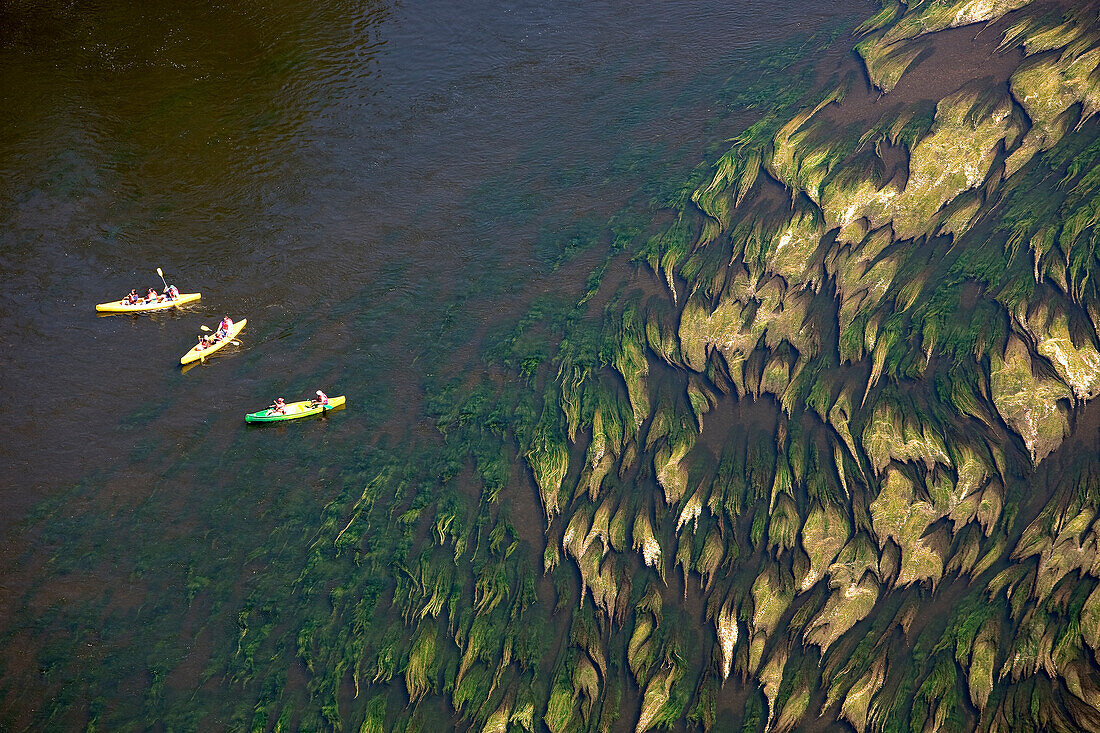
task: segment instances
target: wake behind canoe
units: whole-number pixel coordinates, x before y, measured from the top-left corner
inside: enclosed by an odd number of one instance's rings
[[[205,348],[197,346],[188,351],[180,360],[181,365],[186,365],[195,361],[203,360],[219,350],[232,341],[246,325],[248,319],[242,319],[233,324],[226,337],[211,344]]]
[[[251,423],[286,421],[318,414],[345,405],[345,396],[331,397],[327,405],[312,405],[310,400],[286,404],[284,412],[280,413],[274,412],[271,408],[253,413],[246,414],[245,421]]]
[[[115,301],[96,305],[96,311],[102,313],[116,314],[121,313],[142,313],[163,310],[198,301],[201,297],[201,293],[186,293],[172,299],[159,300],[155,302],[142,302],[134,304],[128,304],[123,301]]]

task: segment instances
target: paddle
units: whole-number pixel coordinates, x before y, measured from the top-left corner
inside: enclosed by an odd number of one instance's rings
[[[177,299],[169,295],[168,291],[168,287],[165,278],[164,279],[162,268],[158,267],[156,270],[158,275],[162,280],[164,287],[163,294],[167,300],[173,302]],[[176,307],[178,308],[181,306],[177,305]]]

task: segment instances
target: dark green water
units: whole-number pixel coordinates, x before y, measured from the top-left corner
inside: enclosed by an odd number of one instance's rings
[[[804,55],[824,44],[830,30],[870,12],[870,2],[809,5],[681,0],[652,6],[615,3],[234,3],[197,7],[163,2],[51,4],[18,0],[0,6],[0,272],[0,342],[3,348],[0,460],[0,728],[75,730],[96,719],[102,729],[216,729],[240,726],[238,688],[225,678],[242,604],[280,597],[280,585],[305,554],[326,505],[341,492],[365,483],[372,460],[436,438],[435,422],[425,412],[433,387],[461,374],[482,380],[481,339],[516,320],[538,297],[577,298],[611,242],[610,217],[648,227],[654,203],[674,198],[693,169],[756,115],[752,85],[776,51]],[[134,288],[160,287],[157,266],[183,291],[202,291],[200,304],[181,313],[97,318],[92,307]],[[348,396],[348,408],[323,420],[246,431],[242,416],[278,396],[299,400],[317,388]],[[241,346],[187,372],[175,366],[199,329],[224,314],[250,319]],[[506,489],[521,534],[540,554],[541,519],[529,477],[518,469]],[[618,265],[611,272],[650,288],[649,276]]]

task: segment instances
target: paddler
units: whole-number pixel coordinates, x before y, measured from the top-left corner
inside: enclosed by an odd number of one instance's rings
[[[233,325],[233,322],[227,314],[222,320],[215,333],[215,339],[220,340],[227,337],[229,332]]]
[[[177,299],[180,294],[178,290],[175,285],[169,285],[164,294],[168,299],[173,301]]]
[[[156,302],[160,299],[154,288],[150,288],[146,296],[146,302],[151,303]]]
[[[138,303],[141,299],[139,295],[137,294],[136,289],[131,289],[130,293],[126,297],[123,302],[124,303],[130,305],[134,305]]]
[[[323,406],[327,406],[329,403],[329,399],[327,395],[321,390],[317,390],[316,393],[317,396],[311,400],[311,407],[315,407],[319,405]]]
[[[206,334],[200,334],[197,346],[195,348],[196,351],[204,350],[210,346],[210,340]]]
[[[269,415],[270,413],[281,414],[285,414],[285,403],[284,399],[280,397],[276,399],[268,409]]]

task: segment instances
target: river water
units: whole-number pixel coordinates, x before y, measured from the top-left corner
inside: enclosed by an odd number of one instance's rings
[[[214,556],[227,584],[247,583],[251,550],[278,529],[283,504],[317,514],[364,451],[433,433],[422,409],[426,387],[444,371],[478,370],[477,343],[486,330],[513,320],[542,292],[581,292],[609,216],[640,209],[667,183],[682,180],[759,113],[732,103],[775,49],[821,45],[823,31],[848,25],[875,11],[869,0],[806,4],[677,0],[661,2],[340,2],[132,3],[16,1],[0,4],[0,344],[3,354],[0,372],[0,639],[0,728],[81,728],[96,705],[120,718],[162,680],[135,672],[161,653],[170,687],[218,689],[202,671],[232,625],[223,623],[227,607],[190,607],[183,591],[198,556]],[[348,396],[348,409],[322,421],[246,431],[242,416],[275,398],[303,399],[316,388]],[[184,292],[203,292],[196,307],[144,317],[97,317],[93,304],[160,284],[157,267]],[[225,315],[249,320],[240,345],[186,372],[177,363],[200,329]],[[87,682],[81,668],[118,665],[118,684],[108,689]],[[181,628],[199,640],[179,653]],[[104,628],[86,629],[87,612],[104,619]],[[309,538],[286,538],[289,553]]]

